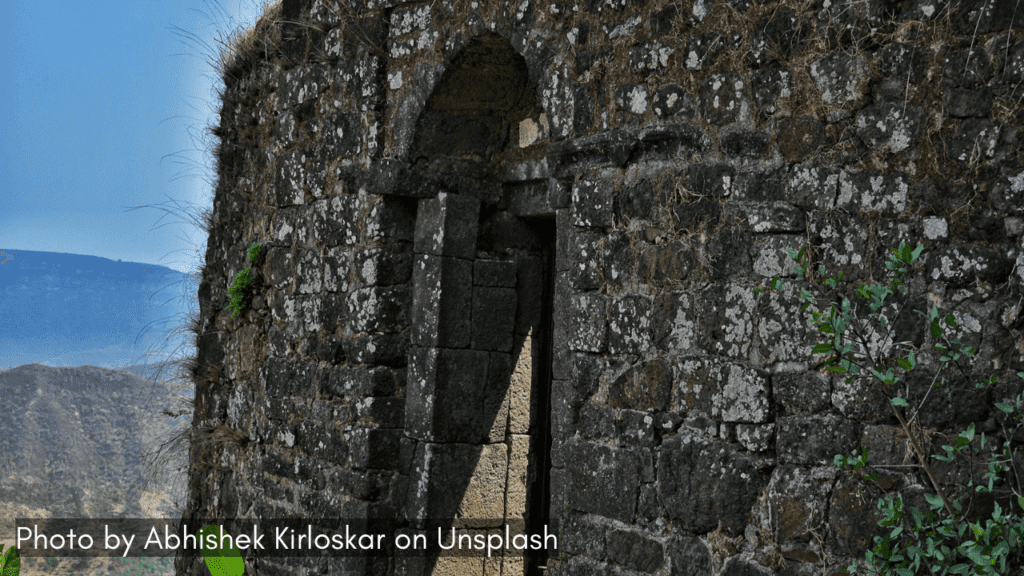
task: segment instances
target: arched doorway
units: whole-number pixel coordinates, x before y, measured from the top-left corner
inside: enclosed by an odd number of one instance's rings
[[[428,530],[427,538],[437,539],[436,525],[455,526],[460,534],[489,534],[505,530],[534,533],[542,528],[548,517],[549,406],[555,226],[553,213],[514,209],[522,181],[512,186],[504,173],[509,162],[530,154],[518,145],[537,136],[519,133],[543,116],[525,62],[503,37],[488,33],[468,42],[441,79],[418,120],[408,157],[415,183],[430,189],[409,195],[419,196],[414,244],[412,327],[406,393],[406,441],[413,453],[404,517],[413,528]],[[533,574],[545,561],[542,557],[476,556],[463,558],[446,555],[422,561],[423,574]]]

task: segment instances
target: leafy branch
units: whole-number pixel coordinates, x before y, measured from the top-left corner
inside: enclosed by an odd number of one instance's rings
[[[931,510],[912,508],[907,515],[901,495],[883,497],[878,503],[879,525],[890,530],[888,535],[874,538],[877,546],[864,555],[877,574],[914,575],[923,565],[930,573],[953,574],[1005,574],[1007,558],[1021,552],[1021,539],[1024,534],[1024,516],[995,505],[991,520],[971,522],[961,503],[950,498],[935,474],[914,425],[933,387],[946,387],[944,374],[952,365],[964,378],[968,377],[960,360],[972,362],[975,351],[948,332],[960,326],[954,314],[941,315],[935,305],[927,313],[914,310],[927,321],[939,357],[937,369],[924,396],[910,415],[910,384],[899,385],[906,375],[920,366],[912,342],[894,343],[896,320],[906,311],[910,298],[903,278],[918,260],[924,247],[901,243],[898,248],[890,248],[886,266],[891,276],[887,284],[860,285],[854,295],[870,308],[865,321],[858,314],[858,303],[839,291],[844,273],[829,276],[824,265],[817,266],[821,283],[832,295],[815,286],[815,293],[799,287],[803,313],[812,305],[825,312],[811,311],[811,319],[826,340],[812,347],[811,353],[829,355],[819,366],[833,374],[846,375],[846,384],[866,376],[885,396],[934,492],[924,496]],[[1012,430],[1004,424],[1001,452],[991,455],[985,477],[988,485],[966,486],[980,493],[991,493],[1004,474],[1012,472],[1017,485],[1013,491],[1020,509],[1024,512],[1024,493],[1011,439],[1024,425],[1024,393],[1013,403],[996,403],[996,407],[1016,420]],[[938,461],[952,462],[976,440],[974,423],[956,436],[955,445],[943,446],[944,454],[932,456]],[[838,468],[850,467],[861,480],[874,480],[878,473],[861,471],[868,465],[868,451],[864,449],[850,456],[838,455],[834,458]],[[799,251],[789,250],[790,258],[799,265],[793,270],[798,281],[808,280],[809,256],[806,244]],[[777,290],[783,286],[777,274],[767,287],[754,292]],[[976,387],[984,388],[998,381],[994,374]],[[975,453],[983,449],[986,441],[983,433]],[[887,307],[885,301],[892,295],[897,302]],[[870,330],[871,320],[878,324],[879,331]],[[889,309],[896,311],[890,320],[885,312]],[[856,562],[846,571],[856,571]]]

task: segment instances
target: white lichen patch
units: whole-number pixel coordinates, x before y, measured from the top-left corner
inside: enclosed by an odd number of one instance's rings
[[[321,300],[317,296],[303,301],[302,305],[303,317],[305,321],[305,330],[308,332],[317,332],[322,328],[319,320],[321,312]]]
[[[859,265],[863,259],[861,247],[865,244],[867,237],[867,230],[855,224],[850,225],[841,229],[834,223],[828,221],[821,223],[812,223],[811,231],[818,234],[824,241],[823,246],[818,249],[823,251],[822,257],[824,262],[829,262],[831,267],[844,267],[848,265]]]
[[[714,411],[716,416],[727,422],[763,423],[768,419],[769,405],[766,379],[755,371],[734,363],[729,369],[729,375],[720,393],[714,398]]]
[[[803,303],[794,285],[786,284],[780,290],[763,293],[757,325],[757,331],[761,346],[760,355],[766,358],[769,364],[780,362],[806,362],[810,356],[810,347],[806,341],[808,331],[813,329],[813,323],[809,316],[812,311],[819,311],[813,306],[808,308],[806,312],[799,310]]]
[[[939,258],[939,263],[938,267],[932,269],[931,275],[933,280],[958,278],[972,272],[980,271],[988,267],[983,258],[972,258],[969,256],[961,253],[959,247],[955,247]]]
[[[631,112],[640,115],[646,113],[647,107],[647,92],[645,87],[638,85],[631,90],[629,94],[629,107]]]
[[[893,182],[886,182],[887,177],[881,175],[869,177],[869,189],[862,191],[860,199],[861,209],[891,214],[898,214],[904,211],[906,204],[909,186],[902,178],[898,177]]]
[[[930,240],[934,240],[946,237],[948,232],[948,225],[945,218],[937,217],[930,217],[923,220],[924,235]]]
[[[788,249],[799,250],[803,239],[793,235],[774,235],[767,238],[759,238],[755,240],[755,257],[753,269],[756,274],[770,279],[776,275],[784,277],[792,276],[792,268],[796,265],[789,257]]]
[[[745,358],[749,355],[749,351],[754,329],[753,313],[754,309],[754,295],[748,286],[740,285],[729,285],[726,289],[724,321],[722,326],[724,333],[724,341],[715,342],[715,348],[717,352],[735,358]]]
[[[432,21],[431,12],[432,3],[417,6],[410,9],[393,12],[391,16],[390,35],[393,37],[399,37],[409,33],[416,29],[421,30],[425,30],[430,26]]]
[[[323,285],[324,266],[317,253],[307,252],[306,257],[299,260],[296,267],[297,285],[298,292],[304,294],[318,293],[322,291]]]
[[[651,321],[648,307],[645,314],[641,311],[632,299],[627,298],[616,301],[612,304],[608,329],[610,333],[616,335],[620,346],[626,351],[643,352],[651,346]]]
[[[744,447],[753,452],[759,452],[767,450],[772,445],[775,429],[775,423],[765,424],[748,424],[742,423],[736,425],[736,438]]]
[[[691,299],[689,295],[681,294],[675,316],[673,320],[670,338],[670,351],[681,354],[690,351],[696,341],[698,330],[696,320],[696,316],[691,309]]]
[[[830,174],[823,179],[821,173],[822,169],[817,166],[799,165],[794,167],[788,181],[788,190],[793,194],[812,198],[814,206],[822,210],[832,210],[836,202],[836,192],[838,180],[838,174]]]

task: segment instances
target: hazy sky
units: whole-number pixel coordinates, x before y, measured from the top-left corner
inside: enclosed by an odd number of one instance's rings
[[[0,8],[0,224],[0,248],[17,257],[17,249],[73,253],[161,265],[185,272],[198,268],[206,234],[187,223],[185,208],[212,206],[212,161],[207,150],[214,140],[204,129],[217,121],[218,107],[214,90],[219,79],[211,64],[228,35],[255,22],[263,8],[262,0],[107,0],[99,2],[6,0]],[[167,214],[158,208],[127,209],[144,205],[162,205],[181,214]]]

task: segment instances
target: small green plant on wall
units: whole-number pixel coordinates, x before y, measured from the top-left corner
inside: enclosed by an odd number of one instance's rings
[[[231,303],[225,308],[232,308],[232,318],[237,318],[240,311],[246,305],[245,300],[245,292],[254,281],[250,274],[251,267],[247,267],[236,275],[232,285],[228,290],[228,294],[232,299]],[[256,262],[260,255],[261,247],[259,243],[253,243],[248,250],[248,260],[251,262]]]
[[[974,423],[958,434],[952,444],[943,446],[944,455],[927,455],[928,442],[916,420],[932,388],[950,389],[942,375],[951,365],[966,377],[963,361],[971,365],[976,352],[946,331],[959,325],[954,314],[941,315],[935,306],[928,312],[914,311],[926,320],[940,360],[927,394],[912,408],[910,387],[900,379],[919,367],[912,342],[892,343],[897,318],[906,311],[910,297],[902,278],[920,257],[923,245],[914,249],[902,242],[898,248],[892,248],[886,265],[891,277],[888,284],[859,286],[854,294],[869,306],[868,318],[879,326],[875,332],[851,300],[840,291],[843,274],[827,276],[825,265],[818,266],[819,283],[831,293],[811,283],[818,296],[801,287],[802,312],[821,302],[829,303],[826,312],[811,312],[814,324],[827,341],[812,346],[812,354],[829,354],[823,365],[831,374],[846,375],[847,384],[860,377],[870,377],[872,384],[884,394],[933,491],[925,494],[928,509],[906,508],[901,494],[882,496],[877,505],[878,524],[887,532],[874,538],[875,547],[865,552],[863,567],[854,562],[842,572],[855,573],[865,566],[868,574],[905,576],[937,574],[1003,575],[1016,566],[1024,575],[1024,483],[1018,454],[1020,433],[1024,425],[1024,393],[994,405],[1001,413],[1002,436],[996,442],[982,434],[978,443]],[[982,452],[988,446],[990,452],[982,483],[950,486],[939,482],[930,463],[931,459],[948,463]],[[871,482],[880,476],[869,464],[867,448],[834,457],[838,469],[851,468],[855,477]],[[997,495],[990,518],[976,518],[979,514],[970,515],[973,494]],[[789,250],[798,281],[806,280],[809,261],[806,244],[800,251]],[[995,374],[975,386],[981,390],[995,383],[999,378]],[[782,285],[777,274],[767,288],[754,291],[778,290]],[[895,307],[884,305],[889,296],[896,296]],[[887,318],[884,310],[895,310],[895,317]],[[868,346],[880,336],[882,346]]]

